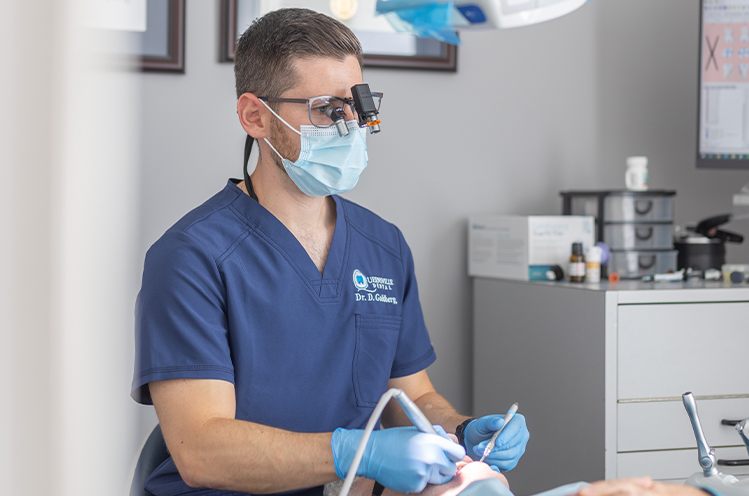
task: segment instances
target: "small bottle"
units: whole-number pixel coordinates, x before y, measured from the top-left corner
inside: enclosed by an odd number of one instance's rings
[[[633,157],[628,157],[626,161],[627,167],[625,175],[625,183],[628,190],[635,191],[644,191],[648,190],[648,158],[644,156],[631,156]]]
[[[592,283],[599,283],[601,280],[601,271],[602,249],[597,246],[591,246],[586,253],[586,281]]]
[[[575,283],[580,283],[585,282],[585,269],[586,271],[585,257],[583,253],[583,246],[581,242],[576,242],[572,244],[572,251],[569,262],[569,281]]]

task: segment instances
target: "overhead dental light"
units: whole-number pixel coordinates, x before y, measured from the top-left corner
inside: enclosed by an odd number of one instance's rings
[[[497,26],[500,28],[509,28],[526,26],[558,18],[567,14],[581,7],[588,0],[500,0],[491,3],[496,4],[499,8],[497,19]]]
[[[554,19],[570,13],[585,4],[587,0],[377,0],[376,13],[384,14],[395,30],[409,32],[418,36],[434,38],[452,44],[460,43],[456,31],[482,29],[503,29],[527,26]]]

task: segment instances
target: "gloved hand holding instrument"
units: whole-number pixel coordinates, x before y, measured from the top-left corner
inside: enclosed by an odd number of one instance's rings
[[[509,471],[515,468],[525,451],[529,438],[529,434],[524,416],[517,412],[517,403],[510,408],[506,415],[488,415],[470,421],[463,430],[463,440],[468,456],[475,460],[481,460],[501,472]]]
[[[461,461],[465,455],[464,448],[450,440],[441,428],[437,428],[437,434],[425,433],[414,427],[399,427],[374,431],[368,443],[356,475],[378,481],[385,487],[401,492],[420,492],[429,484],[443,484],[450,481],[456,473],[456,462]],[[336,472],[339,478],[343,479],[348,471],[364,431],[338,428],[333,434],[331,443]]]

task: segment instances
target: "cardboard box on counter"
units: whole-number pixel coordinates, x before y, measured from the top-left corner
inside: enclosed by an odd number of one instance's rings
[[[582,242],[585,251],[595,243],[594,218],[589,216],[529,216],[477,215],[469,219],[468,271],[470,276],[531,280],[541,279],[549,266],[558,265],[566,272],[573,242]]]

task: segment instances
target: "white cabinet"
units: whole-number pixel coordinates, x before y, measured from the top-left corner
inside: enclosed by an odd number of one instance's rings
[[[720,284],[650,284],[626,281],[617,285],[574,285],[566,283],[539,283],[478,278],[474,280],[474,416],[503,410],[516,400],[527,417],[531,438],[526,456],[508,478],[518,494],[531,493],[570,481],[646,475],[663,480],[683,480],[698,470],[696,444],[680,395],[690,390],[695,395],[707,439],[721,459],[749,458],[735,429],[721,424],[721,420],[749,418],[749,287],[727,287]],[[723,472],[749,476],[749,467],[719,467]]]
[[[749,392],[749,302],[723,302],[719,303],[691,303],[619,305],[616,310],[618,315],[617,333],[618,381],[618,398],[625,400],[680,396],[683,392],[692,390],[699,395],[726,395]]]
[[[626,402],[618,403],[617,410],[618,415],[617,426],[617,452],[648,451],[670,449],[687,449],[695,447],[695,439],[692,431],[684,425],[685,411],[681,402],[673,400],[658,401]],[[737,444],[738,436],[734,429],[721,425],[721,419],[740,419],[749,417],[749,397],[706,399],[698,401],[698,408],[705,436],[713,446],[729,446]],[[745,453],[741,458],[749,458],[749,454]]]

